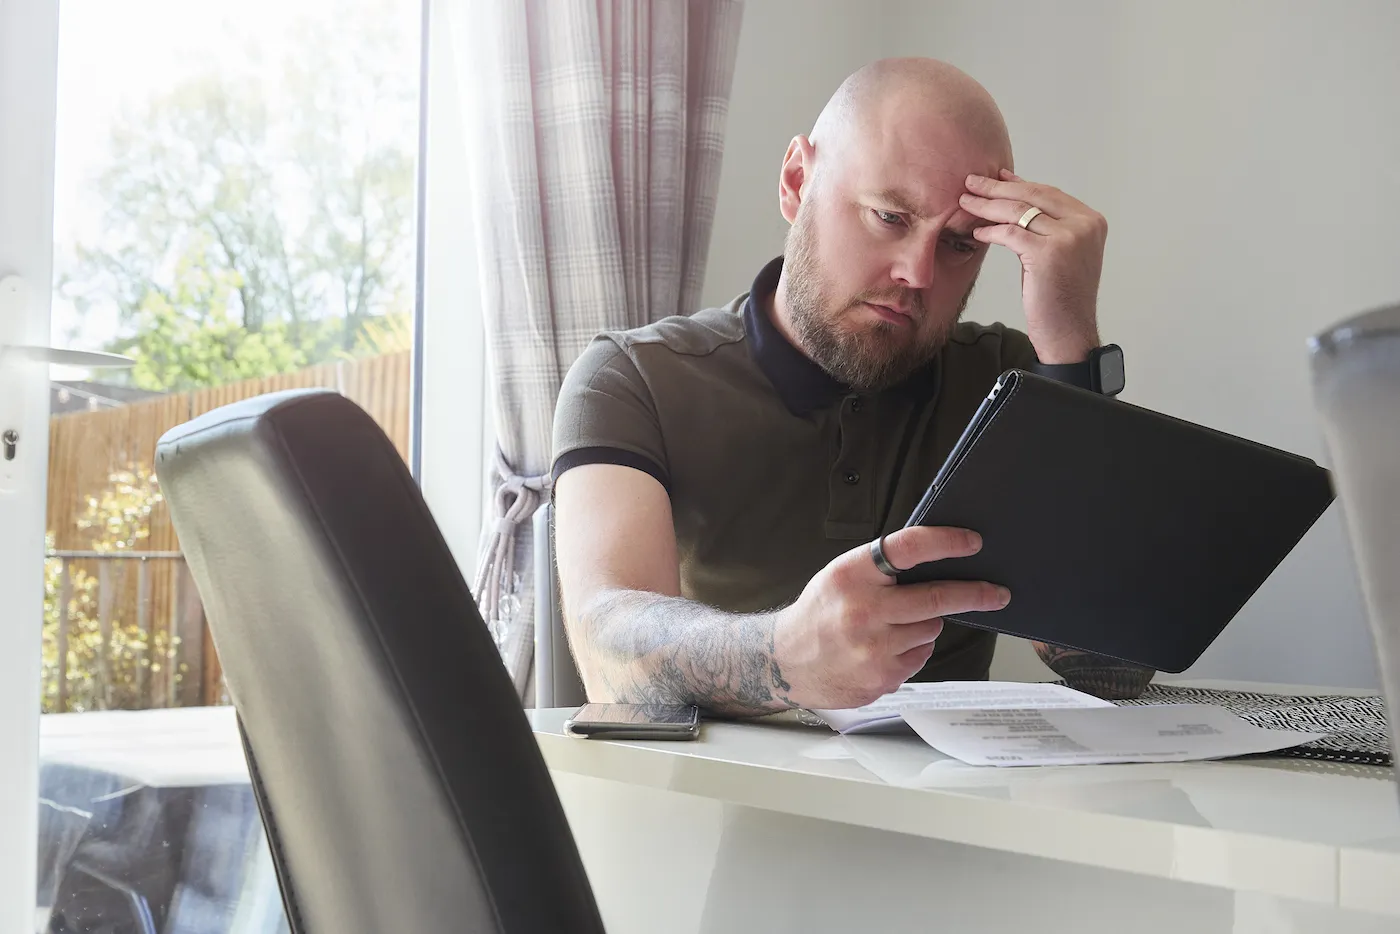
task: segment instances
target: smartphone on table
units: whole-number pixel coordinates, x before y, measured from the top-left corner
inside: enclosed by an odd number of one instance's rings
[[[693,740],[699,737],[699,711],[696,706],[686,705],[589,703],[582,706],[563,726],[567,734],[585,738],[626,739]]]

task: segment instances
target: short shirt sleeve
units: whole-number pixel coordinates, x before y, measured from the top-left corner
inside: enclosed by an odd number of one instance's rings
[[[608,463],[631,467],[652,475],[669,490],[669,473],[663,436],[653,397],[636,364],[614,339],[603,334],[590,344],[566,374],[556,406],[553,430],[553,475],[555,479],[571,468],[590,463]]]
[[[1033,372],[1034,367],[1039,361],[1029,337],[1021,331],[1008,327],[1003,330],[1001,349],[1001,371],[1014,368]]]

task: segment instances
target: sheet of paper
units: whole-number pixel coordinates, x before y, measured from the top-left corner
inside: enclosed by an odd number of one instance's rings
[[[1190,761],[1273,751],[1315,740],[1323,734],[1267,730],[1250,724],[1226,710],[1212,705],[1165,705],[1091,709],[1042,709],[964,710],[912,709],[904,711],[904,719],[934,749],[973,765],[1018,766]]]
[[[863,707],[841,710],[818,709],[811,711],[840,733],[857,733],[883,731],[902,728],[901,711],[908,709],[974,709],[1108,707],[1114,705],[1089,695],[1057,684],[981,681],[906,683],[897,690]]]

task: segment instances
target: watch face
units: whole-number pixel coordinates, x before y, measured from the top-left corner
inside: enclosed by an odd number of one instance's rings
[[[1123,390],[1125,383],[1125,375],[1122,349],[1114,345],[1109,345],[1098,357],[1098,364],[1100,392],[1106,395],[1116,395]]]

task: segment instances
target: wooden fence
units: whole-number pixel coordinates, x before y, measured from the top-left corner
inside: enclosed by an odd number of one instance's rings
[[[319,387],[336,389],[363,407],[379,423],[404,458],[408,456],[411,394],[410,353],[405,351],[368,358],[320,365],[290,373],[156,398],[111,409],[64,414],[51,417],[47,512],[47,529],[52,533],[51,554],[110,550],[100,529],[82,527],[100,511],[103,491],[111,492],[124,473],[132,472],[136,490],[120,494],[123,503],[153,503],[147,524],[149,535],[134,543],[134,550],[174,555],[180,547],[163,500],[150,496],[142,480],[153,470],[155,444],[165,431],[209,410],[243,399],[280,390]],[[190,609],[179,607],[183,560],[142,561],[144,587],[127,587],[101,598],[112,620],[148,620],[153,638],[159,633],[174,636]],[[208,703],[221,674],[211,651],[211,662],[202,666],[202,701]],[[67,656],[59,668],[67,668]]]
[[[224,688],[197,591],[182,553],[144,551],[118,552],[51,551],[46,561],[46,577],[53,577],[52,604],[45,608],[43,706],[45,712],[211,705],[221,703]],[[163,601],[154,591],[151,581],[157,576],[170,579],[172,589]],[[155,604],[172,607],[168,619],[152,619]]]

